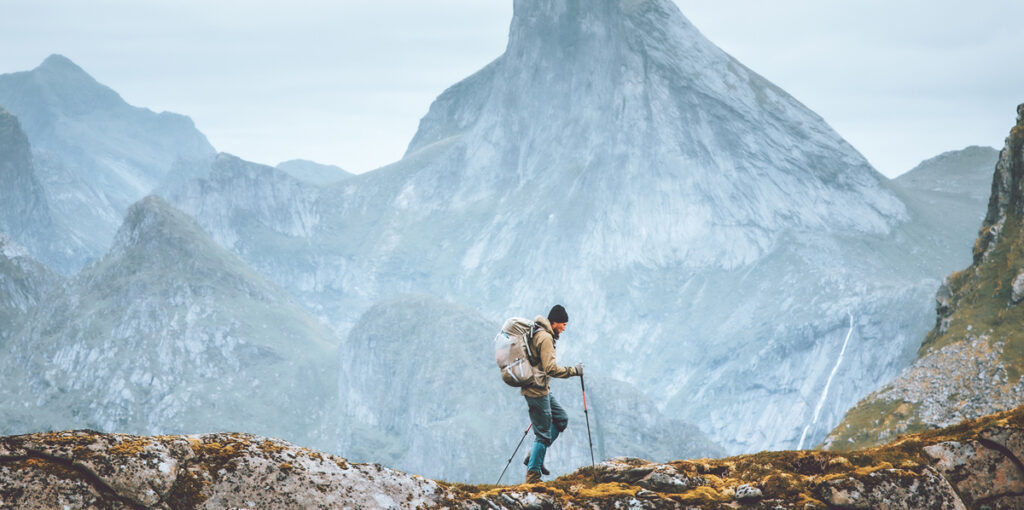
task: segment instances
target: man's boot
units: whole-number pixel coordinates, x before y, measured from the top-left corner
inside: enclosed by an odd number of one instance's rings
[[[541,473],[534,471],[528,470],[526,476],[525,483],[529,484],[532,483],[541,483]]]
[[[523,462],[524,466],[529,466],[531,455],[532,452],[528,452]],[[550,473],[546,468],[547,467],[542,465],[541,470],[542,474],[546,476],[551,474]]]

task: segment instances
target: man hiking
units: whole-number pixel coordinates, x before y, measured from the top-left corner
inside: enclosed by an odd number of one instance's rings
[[[560,335],[567,328],[568,316],[564,307],[556,304],[550,311],[547,317],[537,316],[534,320],[540,327],[530,342],[530,348],[538,359],[528,360],[540,369],[544,375],[539,384],[526,386],[520,390],[528,405],[530,418],[535,435],[535,443],[525,462],[527,466],[526,483],[541,482],[541,473],[548,474],[543,464],[547,449],[560,433],[566,429],[568,422],[568,417],[565,411],[549,392],[549,377],[565,378],[583,375],[583,363],[571,367],[559,367],[556,362],[555,344]]]

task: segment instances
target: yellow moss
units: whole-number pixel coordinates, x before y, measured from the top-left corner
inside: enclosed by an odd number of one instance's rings
[[[829,460],[828,464],[829,468],[846,469],[852,467],[850,462],[846,457],[838,456],[840,457],[835,457]]]
[[[893,465],[888,462],[881,462],[880,464],[872,466],[867,466],[856,469],[854,472],[857,475],[865,476],[876,471],[889,469],[893,469]]]
[[[90,458],[96,455],[96,451],[90,449],[82,446],[75,446],[72,451],[72,457],[79,460],[82,460]]]
[[[83,445],[92,443],[99,439],[99,435],[88,431],[65,431],[61,432],[52,432],[41,434],[40,439],[44,442],[54,444],[70,444]]]
[[[275,454],[280,452],[286,449],[286,447],[279,445],[275,444],[268,440],[264,440],[259,446],[260,450],[268,454]]]
[[[711,487],[705,486],[701,486],[681,494],[681,501],[685,503],[702,502],[722,502],[729,501],[731,497]]]
[[[26,469],[44,473],[60,479],[71,479],[79,477],[78,473],[62,464],[42,459],[30,458],[13,465],[14,469]]]
[[[293,465],[289,463],[286,462],[279,465],[279,469],[283,471],[293,470]]]
[[[148,438],[135,438],[133,439],[125,440],[109,449],[109,453],[113,455],[123,455],[127,456],[136,455],[143,452],[147,446],[151,444]]]
[[[808,510],[822,508],[828,508],[828,505],[821,501],[811,497],[805,493],[801,493],[799,496],[796,507]]]
[[[625,496],[633,497],[640,488],[622,483],[602,483],[591,487],[582,488],[575,492],[577,497],[598,499],[611,498]]]

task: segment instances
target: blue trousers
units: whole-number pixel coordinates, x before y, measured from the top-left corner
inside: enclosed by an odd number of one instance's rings
[[[534,398],[524,397],[529,407],[529,414],[535,435],[535,441],[531,454],[528,470],[540,473],[543,465],[547,447],[549,447],[562,431],[566,429],[568,422],[568,417],[565,411],[550,393],[541,397]]]

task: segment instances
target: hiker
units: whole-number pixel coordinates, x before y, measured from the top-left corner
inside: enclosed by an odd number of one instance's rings
[[[544,375],[540,383],[522,387],[521,392],[528,405],[530,418],[535,435],[535,444],[523,463],[527,465],[526,483],[541,482],[541,474],[550,474],[544,467],[544,460],[547,449],[558,436],[567,427],[568,417],[565,411],[549,391],[549,377],[565,378],[583,375],[583,363],[571,367],[557,366],[555,344],[560,335],[566,328],[569,316],[563,306],[556,304],[550,311],[547,317],[537,316],[535,321],[540,327],[530,342],[530,349],[540,359],[530,359],[531,363],[540,368]]]

